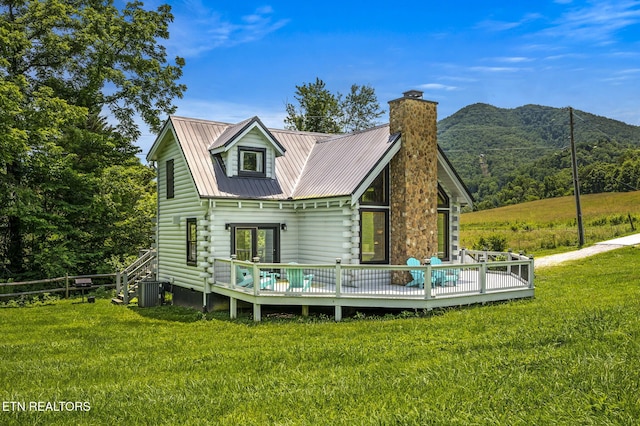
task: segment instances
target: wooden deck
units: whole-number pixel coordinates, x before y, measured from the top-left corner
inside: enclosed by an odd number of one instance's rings
[[[413,267],[402,265],[342,265],[338,262],[334,265],[315,265],[267,264],[236,261],[231,259],[215,259],[214,282],[211,286],[211,291],[230,298],[230,317],[237,317],[237,300],[253,304],[254,321],[261,321],[261,305],[290,305],[301,306],[303,313],[308,311],[308,306],[331,306],[335,308],[335,318],[338,322],[342,316],[342,307],[367,307],[429,310],[442,307],[457,306],[523,298],[534,297],[533,272],[533,259],[509,253],[496,256],[483,252],[488,261],[476,262],[474,258],[465,255],[468,263]],[[409,271],[421,270],[425,277],[432,277],[433,270],[443,269],[449,272],[458,271],[457,281],[431,287],[428,282],[426,288],[405,285],[413,279]],[[288,277],[292,269],[303,270],[305,275],[312,278],[309,288],[290,288]]]

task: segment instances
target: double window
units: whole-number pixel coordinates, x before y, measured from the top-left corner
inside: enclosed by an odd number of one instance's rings
[[[360,203],[362,207],[360,210],[360,263],[365,264],[389,264],[389,258],[389,170],[387,166],[376,178],[360,198]]]
[[[239,173],[240,176],[265,177],[266,175],[265,169],[266,163],[266,149],[262,148],[239,147],[238,150],[239,159],[238,157]]]

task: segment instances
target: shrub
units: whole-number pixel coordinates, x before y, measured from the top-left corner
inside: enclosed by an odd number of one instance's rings
[[[491,251],[505,251],[507,247],[507,238],[500,235],[494,234],[487,237],[481,236],[479,240],[472,246],[476,250],[483,250],[485,249]]]

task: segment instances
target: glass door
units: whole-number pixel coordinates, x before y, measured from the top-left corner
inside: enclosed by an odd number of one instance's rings
[[[238,260],[251,261],[255,257],[260,257],[260,262],[267,263],[275,263],[279,262],[279,226],[252,226],[238,225],[233,227],[234,234],[232,244],[232,254],[236,254]]]

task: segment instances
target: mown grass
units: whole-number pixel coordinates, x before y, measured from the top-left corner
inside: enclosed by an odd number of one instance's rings
[[[541,200],[488,210],[465,213],[461,215],[461,245],[470,249],[477,245],[481,238],[487,239],[493,236],[506,240],[506,247],[516,251],[521,251],[538,256],[575,249],[578,243],[578,231],[576,223],[575,197],[565,197]],[[640,231],[640,192],[591,194],[582,196],[581,203],[586,245],[631,234]],[[631,215],[633,227],[628,219]]]
[[[288,425],[561,424],[636,424],[640,414],[640,278],[639,248],[626,248],[559,267],[543,269],[536,274],[536,299],[397,316],[358,316],[337,324],[326,318],[271,319],[254,325],[247,316],[233,322],[219,314],[206,316],[194,310],[176,307],[140,308],[112,306],[104,299],[92,304],[64,301],[44,306],[0,309],[2,336],[0,343],[0,398],[4,401],[88,401],[90,412],[0,412],[0,424],[151,424]]]

